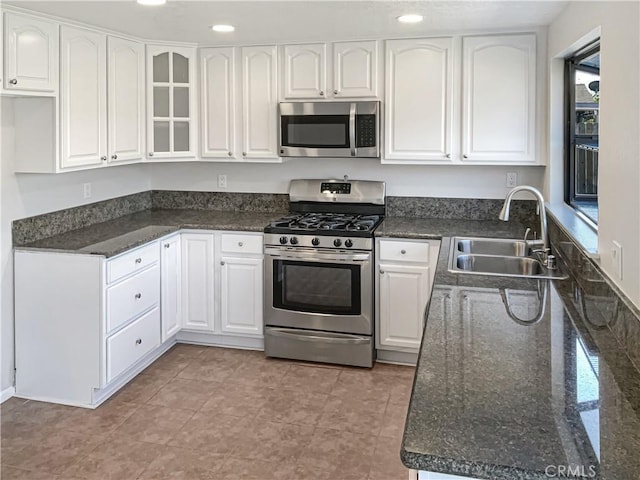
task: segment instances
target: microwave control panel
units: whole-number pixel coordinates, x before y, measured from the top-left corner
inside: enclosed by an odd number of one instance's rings
[[[372,114],[361,114],[356,116],[356,148],[369,147],[375,147],[377,139],[376,124],[376,115]]]

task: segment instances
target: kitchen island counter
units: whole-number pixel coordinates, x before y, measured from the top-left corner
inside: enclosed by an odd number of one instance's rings
[[[450,238],[444,236],[426,321],[401,450],[402,461],[408,468],[485,479],[536,479],[584,477],[617,480],[640,479],[640,374],[617,342],[607,324],[621,321],[621,306],[592,278],[582,278],[571,273],[568,280],[538,281],[476,275],[452,274],[447,271]],[[638,319],[625,318],[629,323]]]

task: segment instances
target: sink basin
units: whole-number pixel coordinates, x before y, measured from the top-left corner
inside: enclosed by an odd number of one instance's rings
[[[555,279],[568,278],[561,271],[547,269],[532,251],[531,242],[526,243],[524,240],[514,239],[456,237],[452,238],[449,260],[449,271],[454,273],[541,279]]]
[[[531,254],[531,250],[530,245],[521,240],[505,239],[492,239],[470,238],[458,239],[455,241],[457,251],[468,254],[510,256],[521,257],[525,257]]]
[[[460,270],[474,272],[480,272],[484,274],[492,274],[514,276],[538,276],[543,274],[545,270],[543,266],[537,259],[524,257],[512,256],[471,255],[470,255],[466,254],[456,256],[456,267]]]

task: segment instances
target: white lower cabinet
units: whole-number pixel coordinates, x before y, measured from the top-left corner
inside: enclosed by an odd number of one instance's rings
[[[87,407],[95,407],[111,395],[162,353],[160,329],[160,270],[157,257],[158,241],[111,258],[100,256],[24,250],[16,250],[15,257],[16,395],[23,398]]]
[[[182,245],[181,276],[182,328],[190,330],[209,332],[214,332],[214,233],[182,233]]]
[[[225,333],[230,333],[256,335],[263,335],[263,259],[259,257],[230,257],[222,256],[221,261],[221,295],[220,299],[221,311],[221,330]]]
[[[182,325],[181,319],[182,315],[181,307],[182,303],[181,294],[181,235],[178,233],[160,241],[161,294],[161,308],[162,342],[165,342],[179,331]]]
[[[377,273],[376,278],[376,289],[378,302],[376,310],[377,324],[376,348],[379,350],[414,354],[418,352],[422,335],[425,310],[430,298],[440,242],[436,240],[383,239],[376,240]]]

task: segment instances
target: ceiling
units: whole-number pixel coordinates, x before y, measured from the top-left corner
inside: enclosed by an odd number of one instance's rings
[[[264,43],[276,43],[414,36],[499,29],[516,29],[547,25],[566,7],[568,1],[495,1],[473,0],[372,1],[368,0],[356,1],[291,0],[285,1],[190,1],[170,0],[163,6],[140,6],[134,0],[38,1],[9,1],[4,3],[63,17],[151,40],[162,40],[213,45]],[[399,24],[395,17],[408,13],[420,13],[426,17],[422,23],[414,25]],[[233,24],[236,28],[235,32],[226,34],[214,33],[207,27],[218,23]]]

